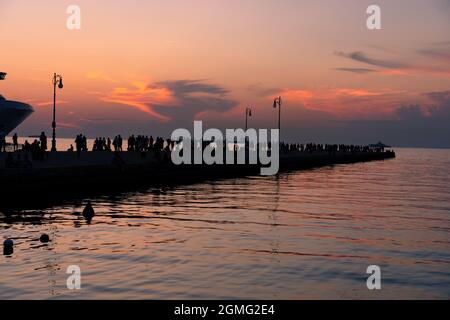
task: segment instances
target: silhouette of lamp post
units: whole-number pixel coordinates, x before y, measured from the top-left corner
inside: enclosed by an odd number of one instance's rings
[[[275,98],[273,104],[273,108],[277,108],[278,107],[279,114],[278,119],[278,127],[280,139],[281,139],[281,110],[282,100],[281,96],[277,98]]]
[[[63,87],[62,76],[55,73],[54,74],[53,81],[52,81],[54,89],[53,113],[52,130],[53,130],[52,135],[52,146],[51,151],[57,151],[56,146],[56,87],[58,86],[59,89],[63,89]]]
[[[246,108],[246,112],[245,127],[245,131],[247,131],[248,127],[248,117],[252,117],[252,112],[251,108]]]

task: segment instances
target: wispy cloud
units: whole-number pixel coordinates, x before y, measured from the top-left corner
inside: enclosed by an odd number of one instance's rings
[[[448,90],[446,91],[438,91],[425,93],[426,96],[435,104],[443,108],[448,108],[446,109],[450,110],[450,91]]]
[[[53,106],[54,103],[52,99],[51,101],[46,101],[34,103],[34,105],[41,107]],[[64,104],[68,104],[69,102],[65,100],[56,100],[56,104],[59,105]]]
[[[76,123],[75,122],[59,121],[58,123],[58,127],[64,129],[82,129],[82,127]]]
[[[364,52],[358,51],[346,53],[341,51],[337,51],[336,50],[335,55],[346,58],[356,61],[379,67],[393,69],[406,68],[408,65],[404,63],[397,61],[377,59],[377,58],[370,57],[366,54]]]
[[[427,57],[435,59],[441,60],[444,62],[449,63],[450,61],[450,42],[441,42],[443,43],[438,43],[431,47],[432,48],[427,48],[418,50],[419,53]]]
[[[339,68],[335,68],[335,70],[359,74],[364,74],[376,72],[377,71],[373,69],[363,68],[350,68],[343,67]]]
[[[428,63],[416,64],[401,62],[401,59],[392,60],[376,58],[372,57],[361,51],[347,52],[338,51],[334,52],[335,55],[344,58],[357,62],[367,64],[378,69],[368,68],[360,68],[346,67],[336,68],[336,70],[360,74],[374,73],[380,75],[398,76],[399,75],[404,76],[417,75],[419,74],[424,75],[443,76],[447,77],[450,76],[450,69],[448,63],[450,60],[450,50],[445,46],[440,47],[417,50],[422,55],[439,60],[437,64],[433,60]],[[444,64],[440,67],[439,62]]]

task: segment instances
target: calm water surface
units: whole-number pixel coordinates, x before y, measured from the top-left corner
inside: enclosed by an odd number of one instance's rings
[[[450,150],[398,149],[396,160],[329,167],[283,174],[278,177],[258,177],[224,180],[177,187],[155,187],[145,191],[91,198],[97,213],[90,225],[81,217],[82,201],[70,201],[48,209],[19,211],[0,209],[0,239],[14,238],[15,250],[11,256],[0,256],[0,299],[24,298],[28,299],[77,298],[89,299],[110,298],[120,299],[233,298],[299,299],[308,298],[428,298],[450,299]],[[382,269],[382,291],[369,291],[366,286],[366,268],[374,263]],[[82,289],[74,292],[66,288],[66,267],[77,264],[82,270]],[[44,246],[38,239],[42,233],[50,234],[51,242]]]

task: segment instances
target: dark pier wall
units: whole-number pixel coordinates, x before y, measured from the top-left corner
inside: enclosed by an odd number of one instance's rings
[[[8,162],[6,153],[0,154],[0,190],[3,200],[33,197],[58,197],[67,194],[80,194],[90,191],[103,193],[115,190],[146,187],[155,184],[177,184],[190,183],[203,180],[210,180],[223,178],[240,177],[260,174],[260,165],[174,165],[166,161],[158,161],[152,153],[125,152],[118,154],[110,152],[86,152],[77,157],[76,153],[59,152],[49,153],[45,159],[37,161],[30,160],[32,155],[27,155],[28,161],[23,153],[15,153],[12,166],[10,157]],[[280,171],[305,169],[322,166],[380,160],[395,158],[395,152],[338,152],[334,153],[322,152],[295,152],[287,154],[280,154]]]

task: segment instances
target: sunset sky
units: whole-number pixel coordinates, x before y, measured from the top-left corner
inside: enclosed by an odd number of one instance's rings
[[[36,134],[44,129],[50,133],[52,102],[51,76],[55,71],[63,76],[65,89],[58,91],[58,134],[67,138],[81,132],[91,137],[136,134],[169,135],[173,129],[183,127],[191,129],[193,119],[205,120],[204,127],[232,128],[244,126],[246,107],[253,107],[253,116],[248,124],[256,128],[276,128],[277,112],[272,107],[273,98],[282,94],[284,101],[282,138],[289,141],[335,143],[373,143],[379,140],[397,146],[450,147],[450,0],[282,0],[188,0],[170,1],[138,0],[62,1],[0,0],[0,27],[1,51],[0,70],[8,73],[7,81],[0,82],[0,93],[9,99],[29,102],[36,111],[17,131],[23,135]],[[366,8],[377,3],[382,9],[382,30],[368,30],[366,26]],[[81,30],[66,29],[67,7],[73,3],[81,7]]]

